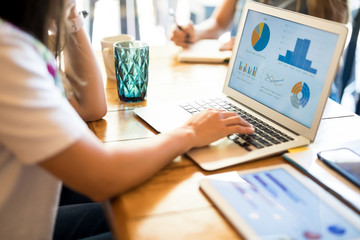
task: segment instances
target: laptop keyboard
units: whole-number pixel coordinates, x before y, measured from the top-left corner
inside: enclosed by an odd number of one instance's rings
[[[232,104],[225,100],[220,98],[211,98],[209,99],[201,100],[179,105],[184,109],[190,113],[195,114],[202,111],[206,109],[223,109],[227,111],[232,111],[236,112],[242,118],[251,124],[252,124],[255,129],[254,133],[250,134],[234,134],[227,136],[230,140],[249,151],[251,151],[250,145],[258,149],[275,145],[283,143],[294,140],[293,138],[257,118]]]

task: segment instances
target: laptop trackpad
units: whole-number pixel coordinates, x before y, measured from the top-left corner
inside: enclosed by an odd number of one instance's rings
[[[254,151],[248,151],[244,148],[236,144],[232,141],[226,137],[214,142],[208,146],[200,148],[195,148],[186,153],[191,159],[199,165],[202,169],[210,171],[222,168],[226,166],[229,166],[240,163],[252,156],[254,155]]]
[[[165,132],[180,126],[184,124],[192,115],[185,110],[179,106],[173,105],[164,105],[162,106],[156,106],[152,107],[150,106],[142,108],[138,108],[134,110],[135,113],[157,131],[160,132]]]

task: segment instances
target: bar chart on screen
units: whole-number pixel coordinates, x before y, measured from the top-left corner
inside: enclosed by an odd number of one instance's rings
[[[241,61],[240,60],[239,70],[249,75],[249,76],[256,77],[256,75],[258,68],[257,66],[252,66],[249,64],[245,62]]]
[[[281,53],[278,57],[278,60],[311,73],[316,75],[317,71],[317,70],[312,67],[312,61],[308,59],[307,60],[307,55],[311,42],[309,39],[305,39],[297,38],[297,39],[294,50],[293,51],[289,50],[287,50],[285,55],[281,55]]]

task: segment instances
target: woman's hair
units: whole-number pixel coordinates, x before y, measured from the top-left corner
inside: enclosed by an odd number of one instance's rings
[[[53,50],[56,57],[60,53],[61,37],[64,36],[65,23],[64,18],[65,14],[64,9],[65,0],[6,0],[1,4],[0,11],[0,18],[9,22],[35,37],[38,40]],[[56,28],[55,41],[50,41],[49,34],[48,33],[50,26],[55,23]]]
[[[301,12],[306,10],[306,13],[312,16],[323,18],[329,20],[338,22],[346,24],[349,19],[349,8],[347,0],[297,0],[297,10]]]

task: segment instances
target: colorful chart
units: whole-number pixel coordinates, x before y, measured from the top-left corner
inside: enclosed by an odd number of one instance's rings
[[[272,83],[270,84],[274,84],[272,85],[276,87],[280,86],[283,86],[284,80],[284,79],[275,78],[274,75],[266,73],[265,76],[264,80],[267,82]]]
[[[240,60],[239,70],[245,73],[246,73],[251,76],[255,77],[258,69],[258,67],[254,66],[250,66],[250,65],[241,61]]]
[[[317,74],[317,70],[311,67],[312,63],[313,62],[307,59],[306,58],[311,41],[307,39],[302,39],[298,38],[295,46],[294,51],[287,50],[287,51],[285,56],[281,55],[278,56],[278,60],[293,66],[309,72],[313,74]]]
[[[267,45],[269,41],[270,37],[270,29],[267,24],[262,22],[257,25],[253,31],[251,41],[254,50],[258,51],[262,51]]]
[[[300,106],[303,108],[304,108],[308,102],[310,97],[310,90],[307,84],[302,82],[297,82],[293,87],[291,91],[292,95],[290,97],[292,105],[299,110]]]

